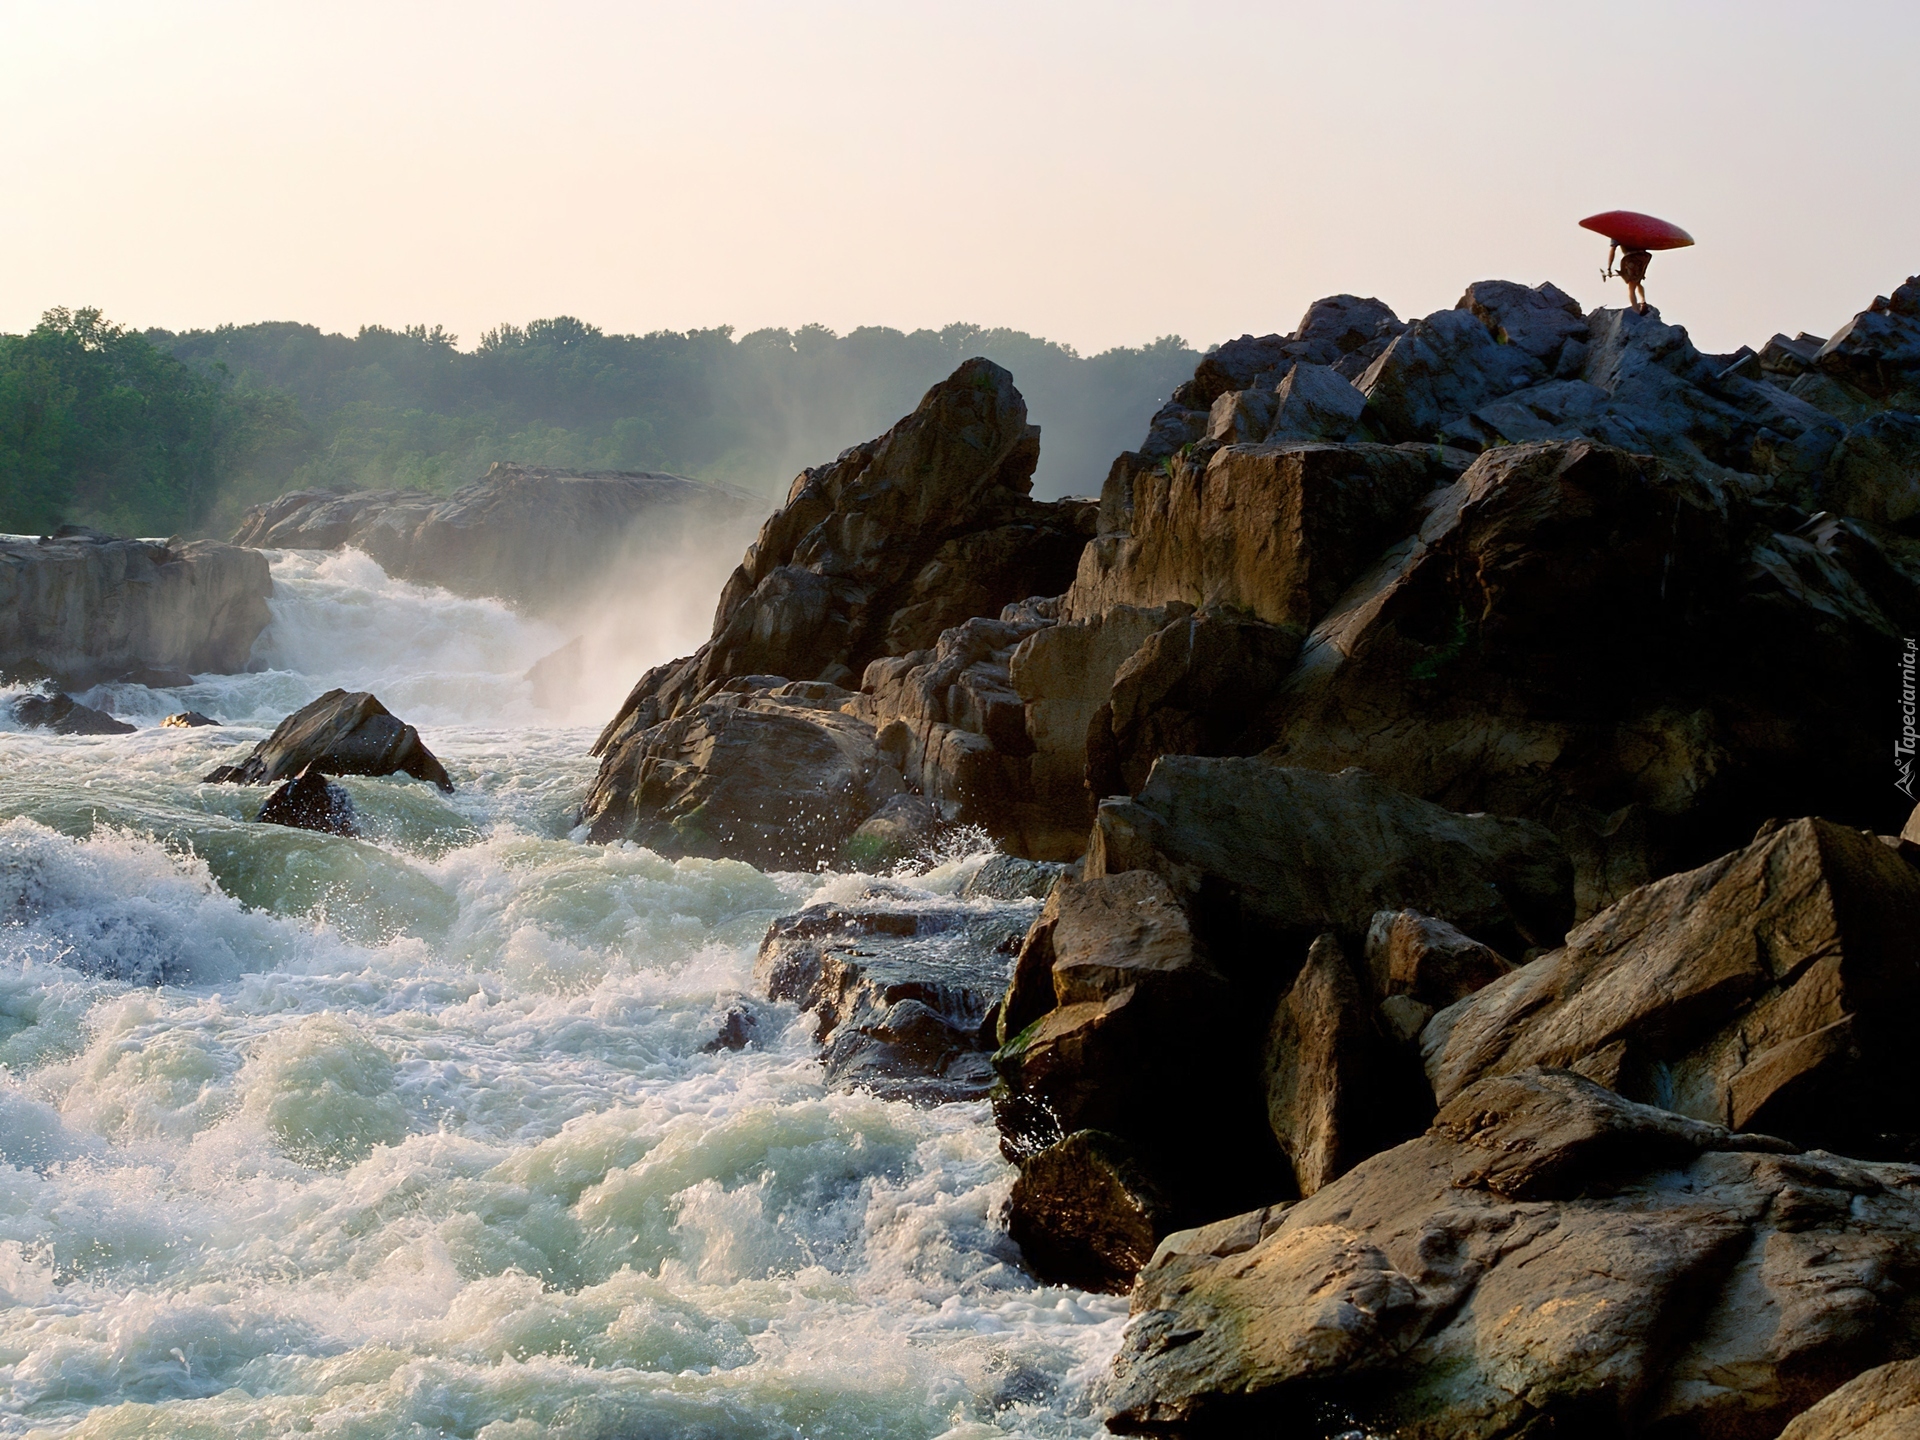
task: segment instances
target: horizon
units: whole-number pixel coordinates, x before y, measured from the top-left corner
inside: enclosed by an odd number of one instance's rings
[[[0,121],[15,139],[4,162],[18,218],[0,238],[0,331],[18,334],[52,306],[93,306],[129,328],[180,331],[289,318],[334,333],[439,323],[471,344],[502,316],[574,315],[623,335],[694,329],[938,329],[952,320],[1041,336],[1089,355],[1177,334],[1201,351],[1244,333],[1284,332],[1321,295],[1375,295],[1406,319],[1447,307],[1475,279],[1553,280],[1588,309],[1621,303],[1622,289],[1597,277],[1606,249],[1577,219],[1616,206],[1672,217],[1700,241],[1653,264],[1648,298],[1708,352],[1834,328],[1919,268],[1920,193],[1894,183],[1920,134],[1899,82],[1920,56],[1920,12],[1875,1],[1813,12],[1782,3],[1613,6],[1602,29],[1588,15],[1503,3],[1326,13],[1315,7],[974,6],[966,23],[864,3],[799,9],[746,0],[693,15],[610,6],[345,7],[316,18],[211,2],[174,7],[10,5],[0,67]],[[1800,215],[1845,215],[1845,228],[1798,222]]]

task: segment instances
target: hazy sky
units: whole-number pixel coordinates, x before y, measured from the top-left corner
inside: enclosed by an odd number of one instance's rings
[[[1473,278],[1553,279],[1588,305],[1621,301],[1598,277],[1605,246],[1573,223],[1601,208],[1647,209],[1690,228],[1699,246],[1654,261],[1649,296],[1709,350],[1834,325],[1920,268],[1920,4],[1905,3],[1229,3],[857,3],[235,4],[0,3],[0,331],[26,329],[47,306],[91,304],[140,327],[296,318],[351,332],[363,323],[445,323],[468,346],[497,322],[570,312],[617,331],[714,326],[1007,324],[1095,350],[1176,331],[1197,343],[1291,327],[1310,298],[1344,290],[1380,296],[1405,316],[1451,305]]]

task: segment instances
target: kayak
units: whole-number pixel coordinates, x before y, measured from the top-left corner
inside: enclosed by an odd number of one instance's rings
[[[1652,251],[1687,247],[1695,243],[1692,236],[1677,226],[1652,216],[1625,210],[1615,210],[1594,215],[1580,221],[1580,226],[1604,235],[1611,241],[1626,248]]]

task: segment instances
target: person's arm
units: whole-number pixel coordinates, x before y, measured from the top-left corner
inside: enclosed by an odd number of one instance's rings
[[[1603,279],[1612,279],[1615,273],[1614,266],[1615,255],[1618,249],[1618,241],[1610,241],[1608,258],[1606,268],[1603,272]]]

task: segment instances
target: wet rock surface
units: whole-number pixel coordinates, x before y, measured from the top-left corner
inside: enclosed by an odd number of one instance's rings
[[[538,612],[558,612],[589,598],[617,564],[659,562],[684,545],[741,528],[765,509],[757,496],[721,483],[647,472],[572,471],[495,462],[483,478],[448,495],[406,491],[295,491],[247,512],[232,544],[260,548],[360,549],[376,560],[389,575],[471,596],[498,596]]]
[[[256,821],[351,837],[359,834],[351,798],[343,788],[329,783],[324,774],[310,767],[293,779],[282,784],[268,797],[255,817]]]
[[[404,773],[450,792],[454,786],[441,765],[420,739],[417,730],[391,714],[372,694],[334,689],[287,717],[240,764],[219,766],[205,777],[204,783],[271,784],[311,768],[324,773],[375,776]]]
[[[792,1003],[813,1018],[829,1085],[926,1103],[982,1098],[993,1080],[988,1061],[992,1041],[982,1029],[1004,986],[1012,951],[1034,915],[1032,905],[924,905],[880,888],[859,905],[824,903],[775,921],[763,941],[755,965],[755,985],[770,999]]]

